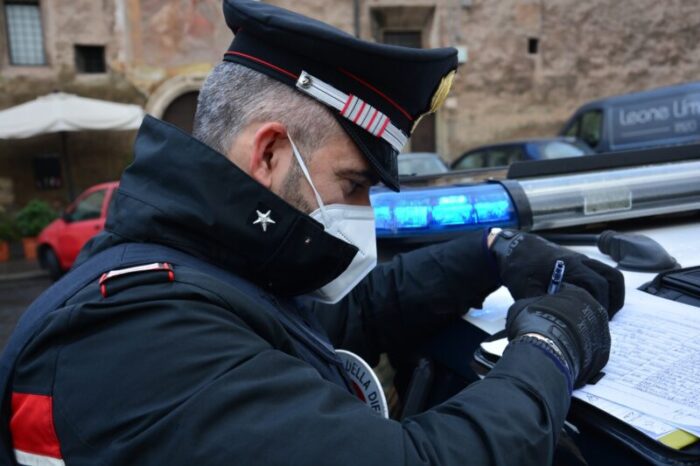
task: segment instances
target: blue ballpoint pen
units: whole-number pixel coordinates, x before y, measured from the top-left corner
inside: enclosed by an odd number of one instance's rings
[[[550,283],[547,292],[550,295],[557,293],[563,280],[565,269],[565,264],[563,260],[557,260],[554,267]]]

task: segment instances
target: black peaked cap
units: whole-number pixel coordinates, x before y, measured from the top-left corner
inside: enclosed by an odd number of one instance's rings
[[[287,84],[316,99],[329,106],[344,130],[367,158],[383,182],[394,190],[399,190],[397,155],[421,116],[438,108],[449,90],[457,63],[457,53],[454,48],[422,49],[402,47],[363,41],[324,23],[281,8],[253,0],[224,0],[224,12],[227,24],[236,35],[223,60],[241,64]],[[305,85],[310,89],[316,88],[316,95],[310,94]],[[327,93],[329,85],[333,90]]]

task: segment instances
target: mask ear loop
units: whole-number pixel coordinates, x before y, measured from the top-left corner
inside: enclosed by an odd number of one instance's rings
[[[311,179],[310,175],[301,155],[296,145],[292,139],[290,134],[288,132],[287,136],[291,144],[293,151],[295,157],[301,169],[304,176],[313,190],[316,199],[324,221],[324,228],[329,224],[326,213],[324,204],[314,184]]]

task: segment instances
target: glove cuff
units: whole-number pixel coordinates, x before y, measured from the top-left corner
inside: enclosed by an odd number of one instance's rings
[[[501,257],[505,257],[509,255],[509,249],[515,246],[511,245],[511,244],[516,237],[522,234],[522,231],[511,229],[498,229],[492,241],[490,249],[497,258]]]

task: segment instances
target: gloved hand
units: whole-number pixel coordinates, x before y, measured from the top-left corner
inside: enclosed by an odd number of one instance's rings
[[[624,280],[621,272],[600,262],[550,242],[538,236],[514,230],[503,230],[496,237],[491,246],[491,250],[495,255],[501,280],[508,289],[515,300],[539,296],[547,292],[555,262],[561,258],[565,263],[564,281],[585,289],[607,310],[610,319],[623,306],[625,293]]]
[[[506,322],[506,329],[509,340],[528,339],[527,334],[536,334],[550,340],[556,348],[553,352],[556,356],[561,356],[568,367],[575,389],[583,386],[605,366],[608,360],[611,342],[606,311],[587,291],[569,284],[562,284],[560,291],[555,294],[520,300],[515,302],[508,311]]]

